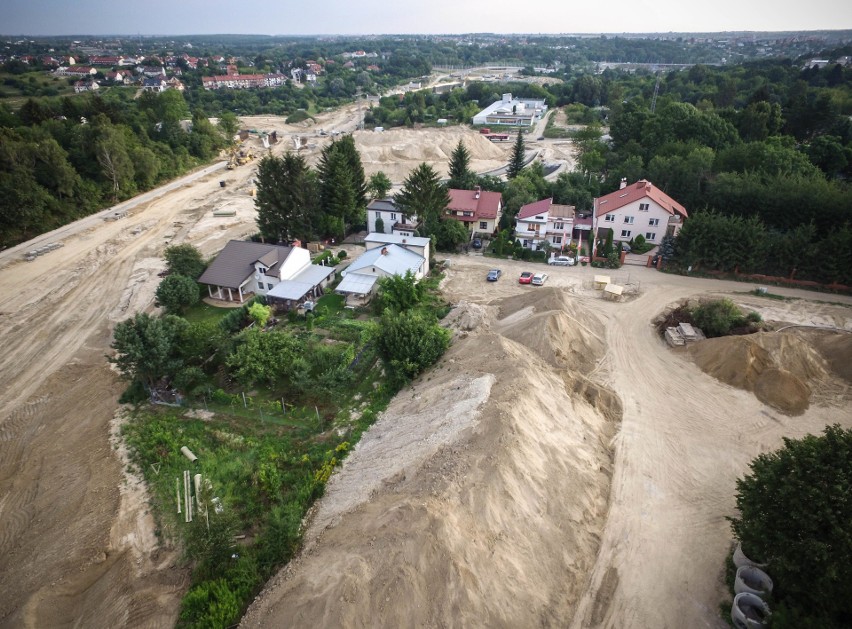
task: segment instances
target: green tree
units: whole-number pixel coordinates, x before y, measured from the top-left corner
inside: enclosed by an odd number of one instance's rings
[[[416,215],[422,221],[424,235],[429,236],[437,234],[440,218],[451,201],[446,188],[442,185],[436,172],[427,163],[422,163],[413,170],[406,179],[401,190],[394,198],[395,203],[402,213],[409,216]]]
[[[470,169],[470,154],[461,139],[458,143],[452,152],[450,160],[449,171],[449,180],[447,183],[447,188],[466,190],[473,189],[476,184],[476,175]]]
[[[513,147],[507,170],[507,178],[512,179],[518,176],[524,168],[525,158],[525,146],[522,129],[519,129],[516,141]]]
[[[248,309],[248,314],[255,323],[255,324],[261,328],[265,327],[267,322],[271,316],[272,311],[271,307],[262,304],[258,302],[255,302],[250,305]]]
[[[379,279],[379,289],[380,305],[383,310],[388,309],[398,313],[412,309],[422,301],[424,292],[422,285],[418,282],[413,272],[409,270],[403,275],[393,275]]]
[[[119,370],[125,379],[138,381],[151,389],[160,378],[171,377],[183,367],[178,341],[185,332],[189,324],[181,318],[171,315],[167,315],[161,318],[153,317],[145,313],[137,313],[134,318],[123,321],[116,325],[111,346],[116,351],[116,355],[109,359]]]
[[[379,171],[370,176],[369,182],[367,188],[370,195],[373,199],[384,199],[392,188],[392,183],[386,174],[382,171]]]
[[[318,189],[316,179],[302,156],[288,152],[281,157],[267,156],[262,159],[258,169],[257,192],[255,203],[258,213],[257,223],[262,235],[272,241],[293,239],[310,240],[313,234],[313,222],[316,217],[318,205]]]
[[[782,613],[773,615],[773,628],[816,627],[831,629],[847,628],[852,618],[852,516],[852,431],[835,425],[826,428],[822,436],[809,435],[797,440],[784,438],[784,447],[776,452],[762,454],[752,461],[749,474],[737,481],[736,501],[740,517],[730,518],[732,530],[748,556],[769,564],[769,570],[777,586],[777,595]]]
[[[452,219],[448,219],[441,222],[436,234],[436,248],[443,251],[454,252],[459,245],[468,241],[470,237],[469,230],[460,222]]]
[[[388,309],[383,315],[377,342],[378,350],[386,364],[386,369],[390,379],[398,384],[402,384],[415,377],[437,361],[446,350],[450,343],[451,333],[437,324],[434,318],[412,310],[397,314]]]
[[[226,364],[235,379],[246,386],[259,385],[275,386],[281,380],[290,378],[300,371],[305,369],[305,361],[302,355],[304,347],[297,339],[288,333],[278,331],[264,332],[256,328],[250,328],[239,335],[237,347],[227,358]]]
[[[206,266],[202,258],[200,251],[194,246],[190,244],[182,244],[170,246],[165,249],[164,256],[167,263],[167,268],[170,273],[196,279],[204,272]]]
[[[340,228],[363,223],[367,188],[364,172],[360,157],[351,134],[326,146],[322,151],[318,166],[321,205],[325,219],[324,230],[330,235]]]
[[[165,308],[166,312],[179,315],[184,313],[186,309],[196,304],[199,299],[199,287],[195,280],[186,276],[175,274],[170,274],[161,281],[156,291],[156,297],[158,302]]]

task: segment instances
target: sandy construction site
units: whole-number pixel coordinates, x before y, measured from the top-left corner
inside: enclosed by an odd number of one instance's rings
[[[634,266],[614,273],[614,279],[635,289],[623,303],[605,302],[591,286],[592,268],[553,268],[546,288],[517,285],[523,263],[500,261],[505,277],[494,285],[483,280],[494,259],[452,255],[443,290],[457,308],[447,319],[457,333],[452,347],[437,366],[400,394],[334,477],[308,524],[304,552],[272,581],[247,614],[244,626],[398,626],[403,625],[628,627],[723,626],[718,610],[722,564],[731,537],[724,517],[732,513],[735,480],[755,455],[781,446],[781,436],[797,437],[835,422],[850,426],[850,334],[789,330],[745,346],[670,351],[654,332],[652,321],[678,300],[724,294],[773,321],[852,328],[852,298],[773,289],[798,300],[776,301],[746,295],[747,285],[673,276]],[[165,245],[189,242],[211,255],[230,240],[253,232],[252,164],[233,170],[207,169],[156,197],[127,204],[128,217],[108,222],[94,216],[0,255],[0,539],[0,627],[161,627],[174,625],[188,577],[176,549],[156,536],[142,484],[127,475],[114,432],[122,384],[106,361],[114,323],[152,306]],[[368,173],[380,170],[404,177],[399,160],[443,160],[461,136],[473,146],[483,139],[468,131],[449,129],[355,134]],[[254,117],[246,126],[299,135],[314,130]],[[330,113],[315,126],[345,131],[355,110]],[[22,254],[37,244],[61,241],[64,246],[27,263]],[[474,165],[501,162],[490,143],[474,156]],[[795,400],[780,399],[794,378]],[[233,217],[213,218],[216,209],[234,209]],[[327,138],[313,135],[312,157]]]

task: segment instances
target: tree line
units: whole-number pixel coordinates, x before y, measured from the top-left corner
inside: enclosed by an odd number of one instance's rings
[[[147,92],[135,99],[125,91],[71,98],[28,100],[16,114],[0,104],[0,247],[13,245],[149,189],[211,159],[228,144],[237,127],[233,115],[214,127],[201,110],[190,111],[181,93],[171,90],[158,94]]]

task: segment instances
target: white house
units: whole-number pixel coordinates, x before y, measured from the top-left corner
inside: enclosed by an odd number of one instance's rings
[[[243,302],[249,294],[266,295],[288,307],[307,296],[316,297],[329,282],[334,273],[333,267],[325,267],[311,264],[309,251],[297,246],[283,246],[232,240],[227,244],[197,281],[208,286],[209,297],[217,299]]]
[[[517,214],[515,224],[515,236],[522,241],[524,247],[535,250],[540,249],[547,245],[557,249],[562,249],[571,244],[575,206],[553,204],[552,197],[522,206]]]
[[[429,237],[419,237],[395,234],[369,233],[364,242],[367,250],[392,244],[400,246],[416,254],[425,259],[425,267],[424,274],[429,272],[430,249],[431,241]]]
[[[641,234],[650,244],[659,244],[664,236],[677,234],[688,215],[685,208],[650,182],[642,179],[627,187],[626,180],[622,180],[621,188],[605,196],[594,199],[593,229],[596,234],[596,240],[603,238],[603,230],[612,229],[614,241],[628,241]]]
[[[413,236],[419,224],[417,215],[408,215],[399,210],[391,198],[372,200],[367,207],[368,230],[370,234],[376,233],[395,234],[402,236]],[[381,230],[377,228],[377,219],[381,220]]]
[[[369,249],[350,264],[341,274],[343,278],[334,291],[346,296],[348,305],[360,305],[366,302],[377,290],[379,278],[397,275],[404,275],[410,270],[416,279],[420,279],[428,272],[428,259],[413,252],[400,245],[394,244],[386,245]]]
[[[547,110],[547,107],[544,100],[532,99],[514,99],[511,93],[502,94],[502,99],[493,103],[474,116],[472,120],[474,125],[499,125],[522,126],[532,126],[541,119]]]

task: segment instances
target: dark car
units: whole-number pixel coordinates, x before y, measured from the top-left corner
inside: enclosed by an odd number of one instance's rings
[[[488,272],[486,280],[492,282],[496,282],[501,276],[503,272],[499,269],[493,269]]]
[[[532,280],[534,274],[530,272],[522,272],[519,278],[519,283],[522,284],[530,284]]]
[[[471,244],[474,249],[481,249],[482,247],[482,240],[479,238],[474,238]]]

